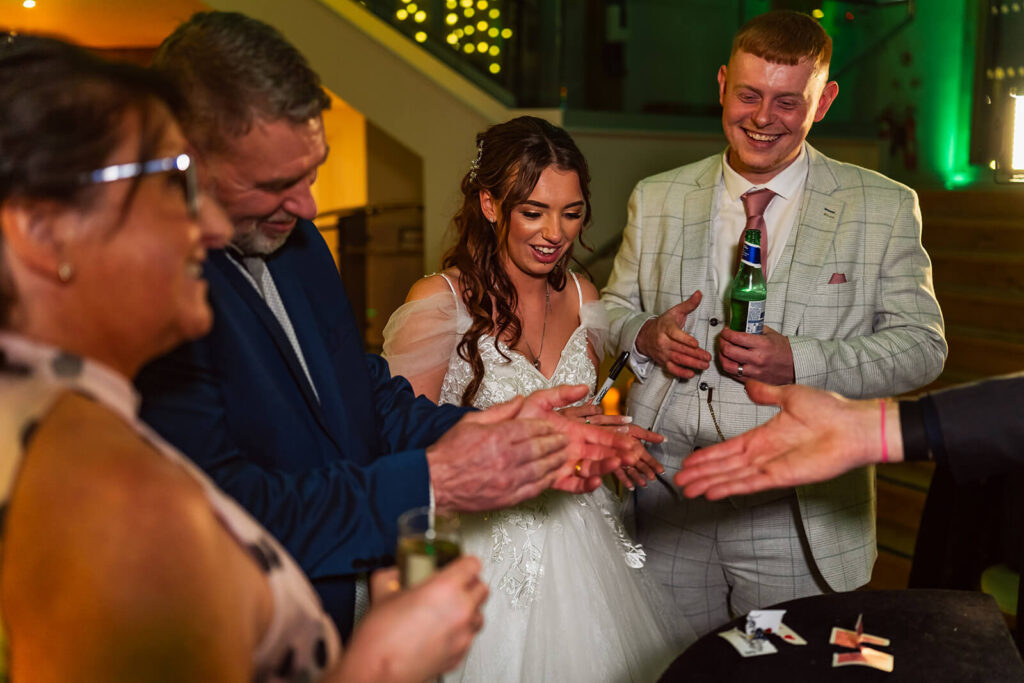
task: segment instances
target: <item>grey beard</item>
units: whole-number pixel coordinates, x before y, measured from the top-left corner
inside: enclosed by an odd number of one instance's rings
[[[258,230],[258,220],[248,221],[248,225],[241,229],[236,226],[235,235],[232,240],[233,245],[245,256],[268,256],[280,248],[286,240],[287,236],[276,238],[268,237]]]

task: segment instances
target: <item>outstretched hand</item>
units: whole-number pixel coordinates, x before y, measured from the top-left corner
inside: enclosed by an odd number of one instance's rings
[[[656,364],[675,376],[686,379],[692,378],[698,370],[708,369],[711,359],[711,354],[700,347],[699,343],[694,337],[682,330],[688,317],[699,305],[702,299],[702,293],[698,290],[691,297],[669,309],[656,318],[648,321],[641,327],[635,342],[637,350],[642,354],[652,359]]]
[[[629,424],[606,428],[577,419],[571,419],[559,414],[558,409],[584,398],[590,390],[584,385],[565,385],[535,392],[526,398],[519,417],[543,418],[550,422],[556,430],[568,437],[569,441],[563,452],[565,461],[552,487],[573,493],[589,492],[600,486],[602,476],[615,470],[624,465],[633,465],[639,460],[642,447],[629,436]]]
[[[664,466],[644,448],[643,442],[659,444],[665,440],[664,436],[634,424],[631,416],[605,414],[600,406],[588,404],[563,409],[559,411],[564,417],[628,434],[635,442],[637,459],[634,465],[624,465],[611,472],[627,489],[634,490],[636,486],[646,487],[647,483],[655,479],[657,475],[664,472]]]
[[[675,475],[675,483],[683,488],[687,497],[705,496],[712,500],[729,496],[829,480],[853,468],[880,461],[881,441],[880,409],[878,401],[851,401],[832,393],[800,385],[775,386],[749,380],[746,390],[751,399],[761,405],[779,405],[783,410],[765,424],[722,443],[701,449],[684,459],[681,470]],[[894,404],[887,408],[889,450],[893,460],[902,459],[902,440],[899,435],[898,412]]]
[[[563,474],[565,459],[564,450],[571,440],[547,419],[516,419],[524,408],[524,399],[516,398],[506,403],[494,406],[486,410],[467,414],[426,451],[428,465],[436,503],[440,507],[460,511],[482,511],[507,507],[535,496],[555,483]]]
[[[643,447],[643,442],[658,444],[665,441],[665,436],[642,428],[636,425],[630,425],[629,433],[639,447],[637,461],[632,465],[626,465],[614,471],[615,477],[630,491],[634,490],[636,486],[646,487],[648,483],[664,472],[664,466]]]

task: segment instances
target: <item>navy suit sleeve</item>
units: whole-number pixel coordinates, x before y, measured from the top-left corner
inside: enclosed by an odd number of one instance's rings
[[[398,514],[429,501],[429,478],[424,449],[454,423],[463,411],[416,400],[406,382],[392,379],[382,358],[364,355],[358,328],[328,249],[313,224],[301,221],[287,243],[268,263],[317,388],[315,396],[279,323],[225,252],[213,252],[204,271],[209,283],[215,325],[206,337],[183,346],[145,368],[137,381],[143,396],[142,418],[192,459],[282,541],[311,578],[350,575],[388,563],[395,546]]]
[[[376,354],[367,354],[366,358],[374,393],[374,405],[377,415],[384,453],[413,448],[424,448],[435,442],[465,414],[473,409],[445,405],[439,406],[423,396],[415,396],[410,384],[404,377],[391,377],[386,359]]]
[[[237,438],[230,427],[233,420],[219,376],[205,356],[209,346],[200,341],[181,348],[145,369],[138,382],[144,397],[141,417],[199,465],[283,543],[311,578],[352,574],[387,563],[395,548],[397,515],[408,508],[428,504],[428,473],[422,444],[451,420],[442,420],[420,430],[395,428],[386,430],[386,436],[393,444],[409,443],[408,449],[390,453],[363,464],[308,452],[314,445],[297,433],[292,451],[268,453],[251,445],[262,436],[256,424]],[[378,394],[394,393],[392,403],[401,403],[400,391],[388,392],[387,384],[378,387]],[[267,449],[288,450],[284,444],[267,444]]]
[[[136,381],[143,395],[142,418],[195,462],[281,541],[311,579],[341,629],[351,622],[353,575],[393,562],[399,513],[429,502],[429,474],[424,451],[466,411],[417,399],[404,379],[391,377],[384,359],[364,355],[361,336],[332,259],[315,227],[301,221],[285,246],[267,261],[302,352],[302,362],[275,315],[226,254],[213,251],[205,269],[215,318],[208,336],[183,346],[146,367]]]

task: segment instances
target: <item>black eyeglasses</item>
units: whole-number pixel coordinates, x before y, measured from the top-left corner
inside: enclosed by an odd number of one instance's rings
[[[180,180],[189,216],[194,219],[198,216],[199,204],[199,195],[195,165],[189,155],[184,153],[174,156],[161,158],[143,162],[133,162],[113,165],[81,174],[80,181],[84,184],[95,184],[111,182],[157,173],[169,173]]]

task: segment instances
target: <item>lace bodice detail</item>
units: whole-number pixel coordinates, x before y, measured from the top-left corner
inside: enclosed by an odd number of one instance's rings
[[[565,384],[584,384],[595,391],[597,374],[588,352],[587,326],[584,322],[588,315],[589,307],[600,303],[584,304],[576,276],[572,273],[572,281],[576,286],[580,301],[580,323],[564,346],[553,374],[548,379],[522,354],[509,348],[507,344],[491,335],[482,336],[478,346],[484,366],[485,375],[473,403],[474,407],[484,409],[519,396],[526,396],[535,391]],[[461,396],[473,377],[472,367],[459,354],[456,345],[448,361],[448,370],[443,381],[438,403],[461,404]],[[441,275],[452,289],[457,309],[457,331],[459,338],[467,331],[470,321],[462,303],[455,294],[455,289],[446,275]]]
[[[525,356],[511,349],[502,341],[498,340],[496,348],[494,336],[487,335],[480,340],[479,349],[486,372],[473,405],[481,409],[544,389],[564,384],[585,384],[593,390],[597,377],[596,370],[589,356],[586,330],[582,324],[575,329],[562,351],[554,373],[547,379]],[[460,404],[463,392],[474,376],[470,364],[461,358],[455,348],[449,361],[449,369],[443,380],[439,403]]]

